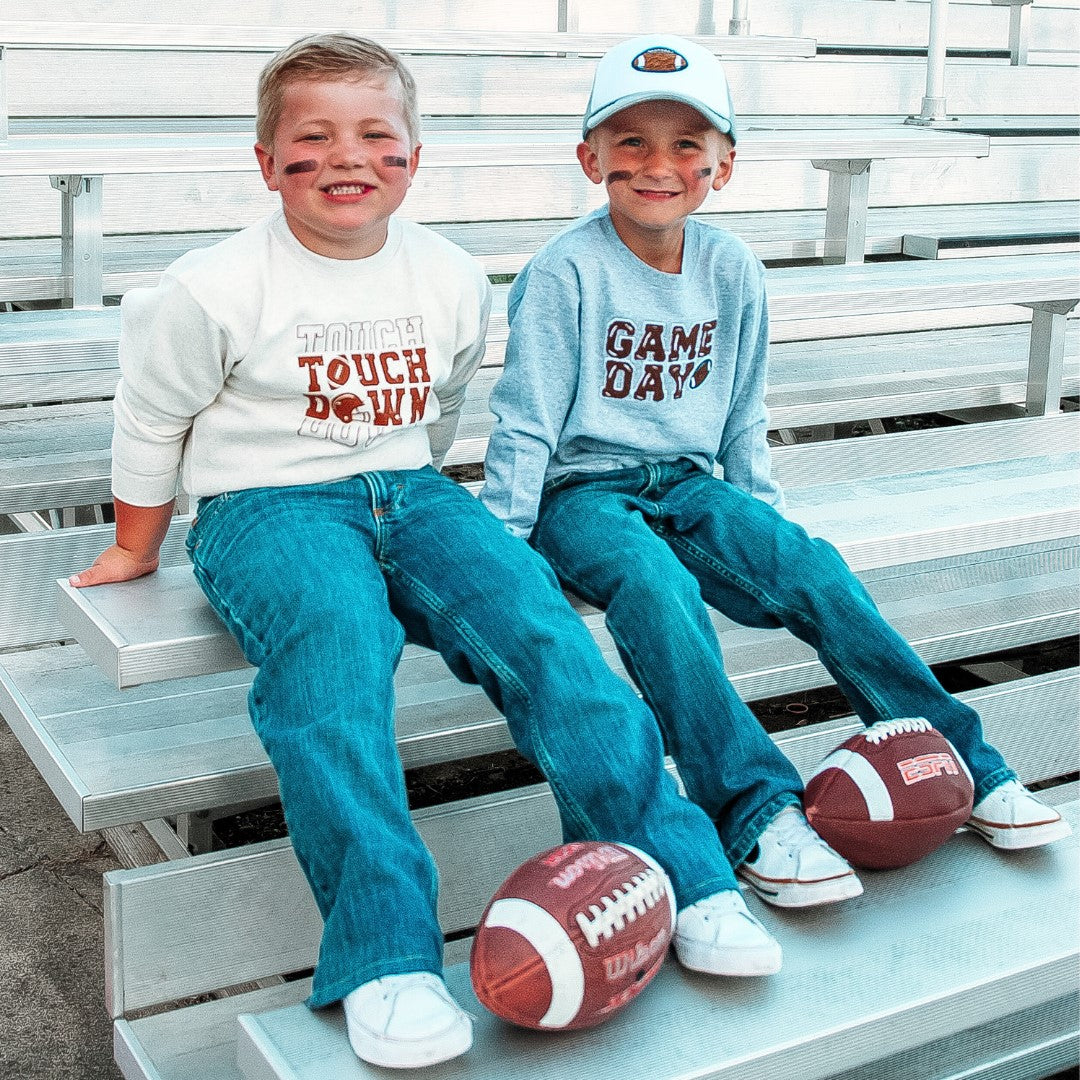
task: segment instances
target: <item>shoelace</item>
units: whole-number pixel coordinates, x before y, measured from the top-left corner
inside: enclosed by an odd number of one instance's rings
[[[902,718],[886,721],[879,721],[868,728],[865,733],[866,740],[874,745],[894,735],[905,733],[928,731],[932,726],[925,718],[919,717]]]
[[[710,916],[721,916],[738,913],[743,914],[748,914],[745,905],[736,891],[732,890],[736,895],[721,894],[711,897],[695,905],[700,911],[706,922]]]
[[[772,830],[778,839],[784,846],[794,846],[798,844],[812,843],[822,847],[829,847],[826,843],[809,825],[801,813],[794,811],[784,811],[773,821]]]

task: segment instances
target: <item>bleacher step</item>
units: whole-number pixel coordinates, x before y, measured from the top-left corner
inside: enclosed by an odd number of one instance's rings
[[[71,819],[83,831],[276,796],[276,779],[247,716],[250,671],[173,679],[118,691],[76,645],[5,655],[0,666],[0,710]],[[866,582],[884,614],[930,664],[1076,634],[1080,620],[1075,586],[1077,554],[1075,541],[1051,551],[988,553],[938,566],[918,564],[903,574],[870,573]],[[398,749],[407,769],[509,748],[511,740],[497,708],[475,687],[458,682],[434,653],[409,645],[396,675]],[[738,692],[749,701],[829,684],[830,678],[809,648],[788,634],[742,628],[715,614],[726,667]],[[1044,779],[1072,771],[1076,754],[1071,740],[1037,738],[1049,724],[1067,733],[1070,721],[1052,722],[1069,684],[1050,679],[1043,691],[1048,700],[1000,731],[1013,761],[1024,763],[1026,777]],[[606,659],[620,673],[624,670],[599,614],[586,617]]]
[[[965,229],[971,235],[999,233],[1021,220],[1027,228],[1048,231],[1075,222],[1078,211],[1076,202],[1063,202],[900,207],[870,207],[866,219],[866,254],[901,254],[905,234]],[[103,239],[103,279],[105,295],[122,294],[132,287],[153,285],[164,267],[187,251],[217,242],[231,232],[205,232],[107,235]],[[778,260],[820,258],[824,253],[824,210],[790,210],[761,213],[706,213],[695,215],[701,220],[719,225],[744,239],[760,258]],[[432,227],[476,255],[490,274],[517,273],[536,249],[571,220],[555,217],[550,219],[459,223],[437,222]],[[61,259],[55,240],[40,237],[0,239],[0,294],[13,301],[63,297],[66,283],[62,276]]]
[[[1019,544],[1055,541],[1077,533],[1078,478],[1076,445],[1080,413],[971,426],[781,448],[774,453],[774,471],[787,492],[790,517],[837,545],[856,571]],[[173,570],[137,581],[80,590],[60,581],[58,602],[61,618],[93,659],[122,687],[150,680],[237,666],[239,655],[223,626],[211,616],[190,573]]]
[[[955,234],[949,235],[905,234],[902,240],[902,253],[906,256],[929,259],[945,259],[1033,254],[1052,252],[1080,252],[1080,231],[1062,229],[1054,232],[1015,232],[1007,234],[988,235]]]
[[[779,1076],[818,1080],[890,1058],[964,1030],[991,1023],[1074,993],[1077,950],[1077,838],[1006,859],[972,836],[963,835],[917,865],[891,873],[865,874],[865,895],[834,908],[788,913],[768,909],[763,915],[785,949],[783,972],[767,981],[709,979],[687,973],[669,961],[652,987],[631,1007],[597,1030],[556,1035],[512,1030],[485,1013],[474,999],[464,965],[450,969],[447,980],[458,999],[476,1016],[476,1041],[469,1057],[429,1072],[434,1077],[497,1077],[501,1080],[561,1080],[588,1075],[592,1080],[640,1075],[646,1059],[650,1080],[680,1077],[773,1080]],[[383,1074],[358,1062],[349,1049],[339,1009],[313,1013],[301,1004],[240,1019],[238,1054],[244,1080],[354,1080]],[[1075,828],[1080,822],[1075,803],[1065,809]],[[1021,1048],[1027,1034],[1019,1027],[1014,1033]],[[641,1032],[650,1032],[648,1047],[641,1043]]]
[[[955,308],[1078,301],[1077,260],[1067,253],[1017,258],[1001,256],[965,261],[943,261],[780,268],[769,271],[770,325],[817,320],[828,323],[827,337],[835,334],[841,321],[871,315],[904,315]],[[0,366],[28,376],[59,354],[75,370],[85,367],[95,369],[114,361],[121,316],[116,307],[95,310],[16,312],[0,316]],[[509,285],[495,286],[488,340],[506,340],[506,303]]]
[[[855,339],[773,344],[767,402],[773,427],[785,428],[939,410],[1023,404],[1026,394],[1029,326],[1021,324],[1004,327],[981,327]],[[93,505],[110,501],[111,402],[110,401],[0,411],[0,514],[60,507]],[[487,398],[501,369],[485,366],[471,382],[447,465],[482,461],[493,422]],[[1066,328],[1062,394],[1080,391],[1080,320],[1071,319]],[[77,380],[102,381],[105,373],[94,369],[67,373],[67,393],[81,397]],[[47,383],[34,385],[34,395],[57,394]],[[501,342],[492,341],[488,361],[498,361]]]
[[[1040,1080],[1075,1064],[1078,1058],[1076,1019],[1078,1004],[1075,993],[984,1025],[966,1029],[883,1060],[834,1075],[833,1080],[1004,1080]],[[242,1080],[236,1056],[237,1009],[259,1014],[293,1005],[300,1006],[310,991],[310,979],[302,979],[259,993],[215,1001],[137,1021],[117,1021],[113,1048],[126,1078],[152,1077],[158,1080]],[[664,969],[655,991],[661,993],[670,973]],[[483,1080],[469,1060],[468,1080]],[[195,1048],[190,1042],[194,1030],[201,1036]],[[1029,1045],[1018,1049],[1018,1032]],[[510,1032],[499,1027],[499,1037],[514,1037]],[[653,1074],[640,1070],[635,1074],[653,1080]]]

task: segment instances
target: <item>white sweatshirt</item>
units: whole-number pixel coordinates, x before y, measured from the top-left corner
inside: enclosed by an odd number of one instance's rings
[[[123,298],[120,355],[121,377],[114,404],[113,494],[130,505],[159,506],[175,496],[178,478],[192,497],[248,488],[328,482],[373,469],[415,469],[443,458],[453,439],[466,385],[482,359],[492,292],[479,263],[454,244],[423,226],[391,217],[385,247],[365,260],[338,260],[317,255],[298,243],[279,212],[212,247],[188,253],[169,266],[155,288],[132,290]]]

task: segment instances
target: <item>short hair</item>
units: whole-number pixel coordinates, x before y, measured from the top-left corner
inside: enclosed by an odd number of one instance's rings
[[[400,86],[405,121],[412,147],[419,142],[419,118],[415,79],[400,57],[371,40],[344,33],[327,33],[307,36],[296,41],[273,56],[259,75],[257,97],[256,136],[259,143],[269,147],[282,114],[285,88],[292,82],[307,80],[363,80],[396,77]]]

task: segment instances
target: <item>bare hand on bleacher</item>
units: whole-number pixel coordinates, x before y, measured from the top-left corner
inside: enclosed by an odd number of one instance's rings
[[[130,580],[152,573],[158,568],[160,547],[168,530],[175,501],[154,507],[140,507],[129,504],[114,499],[116,519],[116,542],[99,555],[90,568],[69,578],[69,583],[76,588]]]

